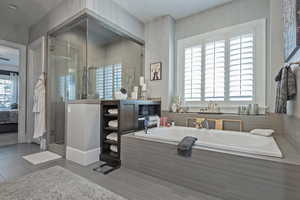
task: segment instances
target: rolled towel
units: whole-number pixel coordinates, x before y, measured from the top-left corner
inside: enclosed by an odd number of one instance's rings
[[[272,135],[274,132],[274,130],[270,129],[254,129],[251,131],[249,132],[254,135],[258,135],[268,137],[272,136]]]
[[[116,153],[118,152],[118,149],[116,145],[110,145],[110,150]]]
[[[114,132],[112,133],[110,133],[110,134],[106,136],[106,139],[114,141],[116,141],[117,143],[118,139],[118,134]]]
[[[111,114],[118,114],[118,109],[108,109],[108,113]]]
[[[114,128],[118,128],[118,120],[113,120],[108,122],[108,126]]]

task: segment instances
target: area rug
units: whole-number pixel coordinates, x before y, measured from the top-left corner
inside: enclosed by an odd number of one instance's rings
[[[13,181],[7,182],[0,184],[0,199],[7,200],[125,200],[124,198],[100,186],[89,181],[88,180],[73,173],[68,170],[58,166],[54,167],[32,173],[17,179]]]
[[[26,160],[32,164],[35,165],[41,164],[49,161],[56,160],[61,158],[63,157],[59,155],[51,152],[49,151],[43,151],[45,152],[41,152],[28,155],[22,157]]]

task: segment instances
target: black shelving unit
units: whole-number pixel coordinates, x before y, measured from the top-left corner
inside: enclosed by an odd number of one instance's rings
[[[100,122],[101,126],[100,137],[100,145],[101,153],[99,157],[101,161],[105,163],[94,170],[96,170],[106,174],[120,167],[121,161],[120,157],[121,145],[121,136],[144,128],[144,124],[142,120],[138,120],[146,116],[152,115],[156,115],[161,116],[161,101],[128,100],[106,100],[101,102],[101,113]],[[108,140],[106,136],[114,132],[117,133],[117,141]],[[110,120],[118,120],[118,128],[109,127],[108,124]],[[117,145],[117,153],[110,150],[110,145]],[[117,109],[119,113],[115,114],[111,114],[107,111],[110,109]],[[105,166],[109,166],[108,170],[102,170]]]

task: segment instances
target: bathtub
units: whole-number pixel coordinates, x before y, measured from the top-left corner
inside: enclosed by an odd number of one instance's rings
[[[273,137],[265,137],[261,136],[253,135],[247,132],[226,131],[218,130],[198,129],[194,128],[180,127],[175,127],[166,128],[166,127],[149,129],[148,134],[143,131],[137,132],[133,134],[138,137],[147,138],[157,140],[163,142],[167,142],[178,143],[186,136],[192,136],[198,139],[195,144],[194,148],[205,148],[237,152],[256,155],[273,157],[282,158],[282,154],[276,142]]]

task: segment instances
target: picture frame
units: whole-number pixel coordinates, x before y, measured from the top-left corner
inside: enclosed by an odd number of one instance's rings
[[[300,46],[300,0],[282,0],[283,21],[284,25],[284,31],[283,35],[284,39],[284,58],[287,63],[293,56],[296,53]]]
[[[153,81],[162,80],[162,62],[154,62],[156,63],[151,63],[150,66],[150,81]]]

